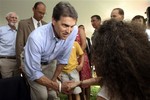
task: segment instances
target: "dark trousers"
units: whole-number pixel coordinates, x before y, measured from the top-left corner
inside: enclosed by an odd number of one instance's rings
[[[2,79],[0,79],[0,100],[31,100],[30,97],[30,92],[28,87],[23,77],[19,76],[16,76],[14,77]]]

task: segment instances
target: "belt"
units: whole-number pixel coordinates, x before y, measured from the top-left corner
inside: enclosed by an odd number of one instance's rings
[[[41,65],[48,65],[50,63],[46,62],[41,62]]]
[[[16,56],[0,56],[0,60],[1,58],[8,59],[16,59]]]

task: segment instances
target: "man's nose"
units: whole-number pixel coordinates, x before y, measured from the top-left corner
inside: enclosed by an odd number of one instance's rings
[[[71,33],[72,28],[71,27],[67,27],[67,33]]]

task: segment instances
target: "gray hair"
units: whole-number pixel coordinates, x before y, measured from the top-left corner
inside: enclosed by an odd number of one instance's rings
[[[15,13],[17,16],[17,20],[19,18],[17,14],[14,12],[10,12],[6,14],[6,18],[8,18],[13,14]]]

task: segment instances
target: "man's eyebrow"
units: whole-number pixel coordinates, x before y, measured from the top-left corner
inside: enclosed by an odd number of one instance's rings
[[[65,24],[61,24],[67,27],[74,27],[76,25],[69,26],[71,25]]]

